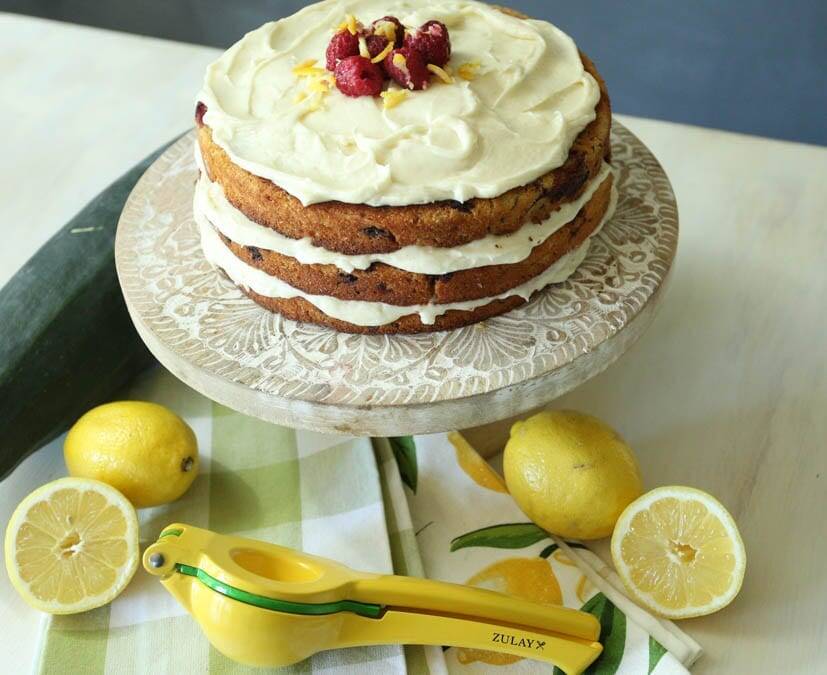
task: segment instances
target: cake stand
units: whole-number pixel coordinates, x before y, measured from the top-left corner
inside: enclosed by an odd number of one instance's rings
[[[254,304],[203,258],[191,209],[196,170],[193,154],[194,132],[179,139],[143,175],[126,201],[115,240],[117,269],[126,304],[139,334],[161,363],[189,386],[225,406],[279,424],[325,432],[383,436],[420,434],[482,425],[538,408],[604,370],[630,347],[652,321],[672,267],[678,240],[677,205],[667,177],[650,151],[625,126],[613,123],[613,161],[619,193],[616,214],[593,240],[587,259],[567,282],[547,288],[526,304],[502,316],[455,331],[418,335],[378,336],[351,335],[282,318]]]

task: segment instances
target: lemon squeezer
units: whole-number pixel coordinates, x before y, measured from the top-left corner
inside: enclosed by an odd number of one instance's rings
[[[583,672],[601,653],[599,621],[592,615],[571,608],[541,605],[488,590],[416,578],[359,572],[332,561],[268,543],[222,534],[182,524],[169,525],[143,555],[143,565],[191,613],[215,648],[234,661],[257,666],[284,666],[297,663],[320,651],[341,648],[389,644],[437,645],[481,649],[546,662],[570,674]]]

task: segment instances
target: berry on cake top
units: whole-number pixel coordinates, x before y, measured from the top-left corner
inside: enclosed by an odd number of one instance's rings
[[[326,69],[334,73],[336,86],[344,94],[352,97],[381,95],[385,79],[392,80],[402,87],[411,90],[427,89],[432,75],[436,73],[447,83],[452,83],[450,72],[444,69],[451,55],[451,46],[448,28],[441,21],[431,20],[414,29],[407,29],[399,19],[393,16],[386,16],[376,20],[366,27],[350,14],[336,30],[326,50]],[[401,100],[385,96],[385,107],[392,106]]]

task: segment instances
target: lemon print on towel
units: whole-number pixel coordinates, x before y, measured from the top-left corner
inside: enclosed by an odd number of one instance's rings
[[[560,585],[551,564],[575,568],[576,564],[557,542],[549,540],[549,534],[533,523],[500,523],[465,533],[452,540],[450,548],[452,552],[470,548],[499,549],[515,550],[544,545],[537,558],[511,558],[493,564],[474,575],[467,583],[524,597],[535,602],[548,603],[560,596]],[[624,657],[626,638],[626,616],[612,604],[603,593],[594,588],[581,572],[573,590],[581,604],[580,609],[597,617],[601,624],[601,640],[605,650],[587,672],[611,675],[617,671]],[[515,663],[518,659],[476,650],[458,650],[456,652],[457,661],[472,668],[483,663],[487,665],[507,665]],[[649,640],[649,660],[652,670],[666,651],[656,640]],[[515,572],[516,568],[523,579],[508,588],[508,580]],[[581,543],[568,541],[567,547],[574,550],[587,548]],[[549,580],[541,564],[546,566],[552,574],[553,582]],[[563,672],[555,669],[555,675]],[[525,564],[525,571],[520,569]]]
[[[539,558],[510,558],[498,561],[488,566],[467,580],[467,585],[494,591],[546,605],[562,605],[562,595],[559,583],[547,559]],[[474,649],[465,649],[461,648],[456,651],[459,663],[465,664],[480,662],[492,665],[509,665],[521,660],[520,657]]]
[[[451,432],[447,436],[450,443],[454,446],[458,465],[470,479],[483,488],[502,493],[507,493],[505,482],[468,442],[462,435],[456,432]]]

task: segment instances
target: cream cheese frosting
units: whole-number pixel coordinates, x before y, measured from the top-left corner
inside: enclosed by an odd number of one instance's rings
[[[369,268],[373,263],[379,262],[414,273],[437,275],[478,267],[517,263],[529,257],[533,249],[574,219],[579,212],[609,175],[611,168],[606,163],[577,200],[565,203],[546,220],[536,224],[529,223],[509,235],[490,235],[463,245],[450,248],[410,245],[390,253],[350,255],[328,250],[315,245],[310,238],[292,239],[251,220],[228,201],[221,186],[209,180],[204,170],[195,188],[194,211],[203,215],[221,233],[236,243],[272,251],[294,258],[303,264],[334,265],[345,273]],[[196,146],[196,156],[201,159]]]
[[[204,121],[212,131],[213,141],[226,151],[232,161],[253,174],[270,180],[307,205],[330,200],[379,206],[400,206],[452,199],[463,202],[475,197],[492,198],[531,181],[563,164],[575,137],[593,120],[600,95],[598,83],[585,71],[573,40],[548,22],[515,18],[474,0],[448,0],[424,3],[412,0],[326,0],[250,32],[208,67],[198,99],[207,105]],[[306,85],[292,72],[295,66],[311,58],[324,65],[325,50],[335,27],[349,13],[366,23],[388,14],[396,15],[406,26],[415,27],[435,18],[449,27],[453,50],[450,65],[456,68],[465,63],[479,63],[476,77],[470,81],[459,78],[451,85],[435,81],[426,91],[412,92],[402,104],[386,110],[378,97],[349,98],[335,89],[324,97],[322,108],[310,112],[307,102],[293,102]]]
[[[438,316],[452,310],[472,310],[497,300],[517,296],[527,300],[536,292],[551,284],[562,282],[571,276],[587,255],[590,242],[612,215],[617,204],[617,192],[613,186],[609,207],[600,225],[584,244],[562,257],[543,272],[529,281],[499,295],[475,300],[443,304],[400,306],[377,302],[342,300],[329,296],[308,294],[265,272],[249,265],[237,257],[225,245],[216,231],[202,214],[196,213],[195,218],[200,230],[202,247],[205,257],[211,264],[224,270],[233,282],[262,296],[287,299],[299,297],[304,299],[329,316],[358,326],[378,326],[387,324],[407,315],[418,314],[423,324],[432,325]]]

